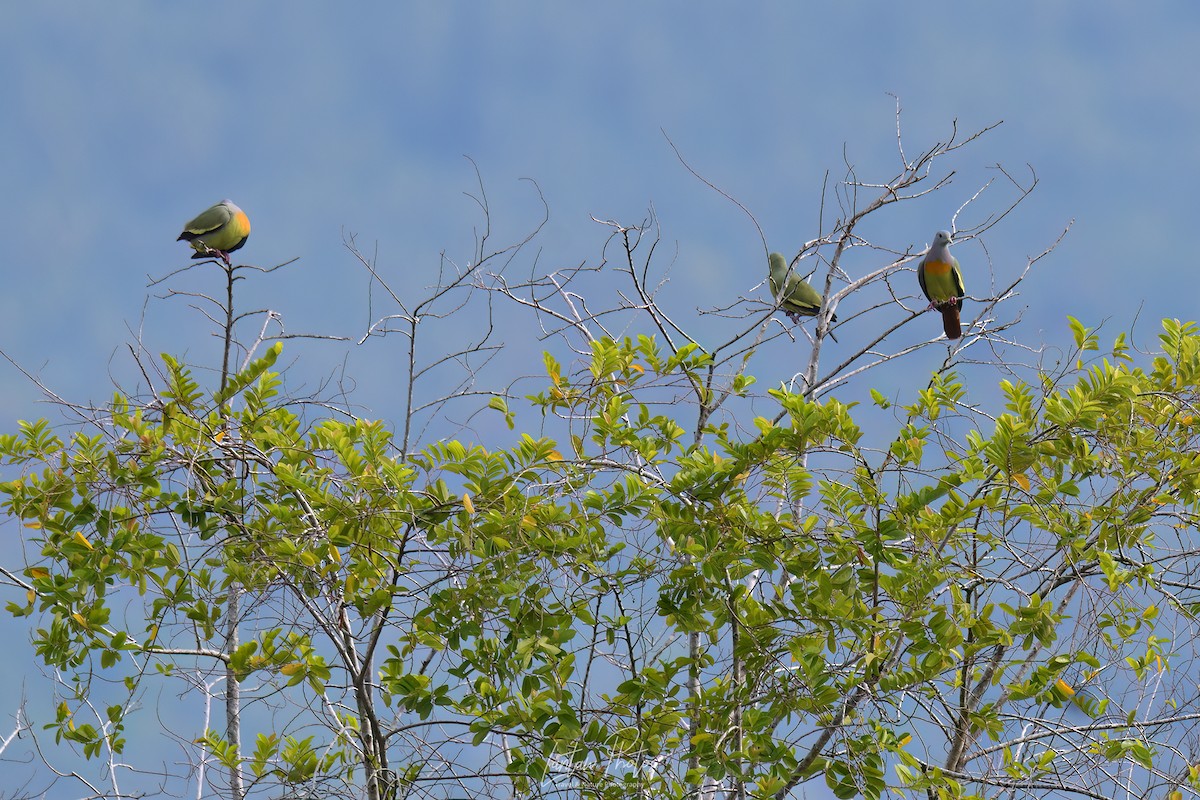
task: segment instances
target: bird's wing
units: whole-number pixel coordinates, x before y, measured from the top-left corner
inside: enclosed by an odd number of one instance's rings
[[[228,223],[232,216],[232,212],[225,204],[221,203],[211,207],[187,223],[180,238],[194,238],[216,230]]]
[[[796,275],[789,276],[786,300],[792,304],[800,307],[813,314],[820,310],[822,297],[808,282]]]

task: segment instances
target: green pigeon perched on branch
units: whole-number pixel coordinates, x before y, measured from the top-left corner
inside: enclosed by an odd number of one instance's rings
[[[780,301],[780,307],[794,322],[801,316],[815,316],[821,311],[822,297],[811,285],[789,268],[786,258],[781,253],[769,253],[769,264],[770,283],[773,294]],[[833,315],[829,321],[837,321],[837,316]]]
[[[176,241],[185,240],[197,251],[191,258],[196,259],[218,255],[228,265],[230,264],[229,253],[235,251],[244,245],[250,233],[250,223],[246,214],[230,200],[226,199],[206,210],[187,223]]]
[[[952,341],[961,337],[960,309],[965,292],[963,277],[957,259],[950,254],[951,234],[943,230],[936,233],[932,244],[918,266],[917,272],[920,285],[925,295],[930,301],[930,307],[938,309],[942,313],[944,333]]]

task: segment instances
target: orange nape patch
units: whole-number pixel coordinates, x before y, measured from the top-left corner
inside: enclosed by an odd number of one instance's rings
[[[235,229],[240,231],[244,234],[248,234],[251,229],[250,223],[245,212],[239,211],[235,215],[232,221]]]

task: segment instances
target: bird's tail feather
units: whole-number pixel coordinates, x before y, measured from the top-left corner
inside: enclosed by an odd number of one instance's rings
[[[953,340],[960,338],[962,334],[959,308],[957,304],[951,304],[947,303],[940,307],[943,320],[943,326],[945,334],[948,339]]]

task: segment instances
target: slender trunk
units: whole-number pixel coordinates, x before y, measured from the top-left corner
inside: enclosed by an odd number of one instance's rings
[[[245,791],[241,766],[240,725],[240,687],[231,661],[226,661],[226,695],[225,700],[226,722],[226,740],[233,748],[238,757],[230,775],[230,800],[244,800]],[[230,379],[230,356],[234,321],[233,304],[234,270],[226,258],[225,270],[227,279],[222,361],[219,390],[223,393]],[[227,623],[225,652],[231,656],[239,645],[238,621],[240,617],[240,601],[242,590],[236,583],[229,587],[227,606]],[[235,474],[236,464],[229,464],[228,474]],[[226,426],[228,430],[228,410],[223,407],[226,417]]]
[[[690,714],[690,733],[693,737],[699,732],[700,724],[700,679],[699,675],[700,635],[697,631],[688,634],[689,654],[690,663],[689,667],[688,686],[689,702],[691,707]],[[694,749],[688,761],[688,771],[696,771],[699,766],[698,755]],[[689,791],[689,796],[698,798],[698,789]]]
[[[734,747],[738,753],[744,752],[743,701],[745,694],[745,668],[739,650],[740,630],[735,598],[731,586],[729,600],[731,635],[733,698],[733,708],[732,723],[734,727]],[[734,783],[734,797],[738,800],[747,800],[746,783],[740,776]],[[742,763],[740,767],[744,768],[746,764]]]
[[[240,760],[240,685],[236,679],[232,662],[226,662],[226,695],[225,700],[226,722],[226,741],[233,746]],[[238,624],[241,589],[237,585],[230,587],[227,605],[228,616],[225,649],[226,654],[232,654],[238,646]],[[230,780],[230,800],[243,800],[245,792],[240,761],[231,769]]]

